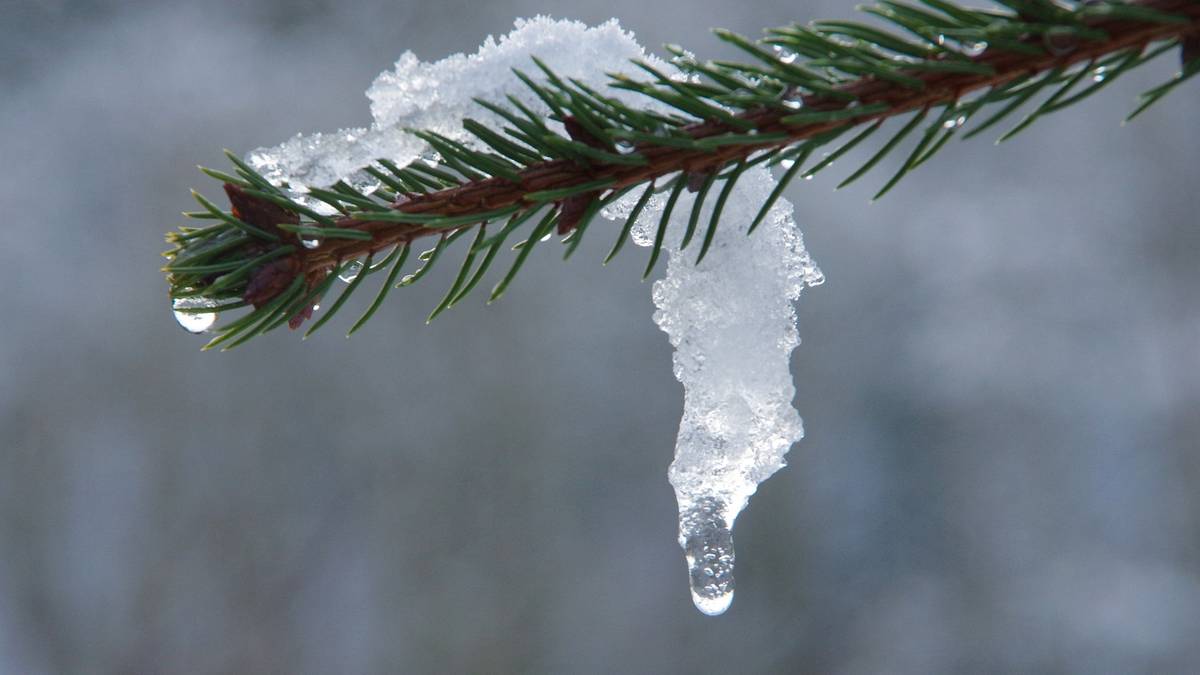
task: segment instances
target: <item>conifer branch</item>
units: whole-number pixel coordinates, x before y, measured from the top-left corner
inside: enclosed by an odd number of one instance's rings
[[[171,233],[166,270],[178,311],[198,313],[253,305],[254,311],[220,328],[209,346],[232,347],[284,323],[299,327],[337,276],[356,264],[359,274],[309,333],[323,325],[368,275],[388,268],[387,280],[367,314],[354,323],[353,333],[373,314],[390,288],[418,281],[464,233],[477,232],[458,275],[434,316],[462,299],[480,280],[509,236],[539,213],[545,214],[518,247],[517,259],[490,297],[499,298],[538,241],[556,229],[572,252],[600,208],[633,189],[646,186],[610,257],[618,250],[656,185],[672,190],[664,222],[683,188],[698,192],[695,214],[707,196],[718,200],[717,214],[702,232],[701,259],[711,241],[723,200],[746,167],[763,162],[792,164],[750,228],[759,223],[793,177],[814,174],[876,132],[886,119],[912,113],[907,123],[842,184],[858,179],[930,119],[900,169],[875,195],[881,197],[986,109],[997,111],[962,135],[967,138],[996,125],[1039,94],[1050,94],[999,140],[1010,138],[1042,116],[1074,104],[1167,49],[1179,48],[1184,68],[1174,79],[1143,94],[1131,119],[1200,70],[1200,2],[1188,0],[1095,1],[1063,4],[1047,0],[998,0],[1010,11],[970,10],[939,0],[921,0],[920,6],[887,0],[865,10],[897,26],[895,34],[864,24],[833,20],[774,29],[759,43],[719,30],[716,35],[755,58],[756,63],[701,62],[672,46],[675,66],[694,78],[676,81],[643,63],[636,64],[654,79],[645,82],[614,74],[610,86],[639,93],[661,105],[637,109],[577,82],[566,82],[538,61],[544,80],[516,73],[549,109],[568,135],[552,133],[542,117],[513,98],[508,106],[478,102],[512,124],[501,131],[464,119],[475,148],[434,133],[414,130],[440,156],[436,167],[419,161],[402,168],[384,159],[364,170],[381,183],[373,194],[361,192],[344,183],[309,190],[308,198],[327,204],[337,215],[326,215],[302,203],[228,152],[236,172],[204,171],[221,182],[232,207],[227,213],[197,193],[203,211],[184,214],[217,223]],[[421,256],[424,266],[395,283],[413,242],[436,235],[438,245]],[[813,151],[866,124],[865,130],[801,173]],[[694,216],[683,245],[697,233]]]

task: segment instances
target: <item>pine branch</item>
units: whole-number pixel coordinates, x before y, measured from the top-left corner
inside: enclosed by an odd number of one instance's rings
[[[218,222],[205,228],[183,228],[169,235],[167,274],[178,311],[198,315],[250,305],[255,310],[222,328],[207,347],[229,348],[285,323],[297,328],[338,275],[358,264],[358,275],[309,333],[324,325],[368,275],[388,268],[387,282],[353,333],[375,312],[390,288],[416,282],[468,231],[477,232],[455,281],[433,316],[463,299],[479,282],[509,236],[540,212],[544,216],[519,245],[515,262],[490,297],[499,298],[539,240],[557,228],[572,253],[600,208],[633,189],[646,186],[609,257],[616,254],[656,184],[672,190],[663,224],[683,188],[699,192],[683,246],[697,234],[699,207],[710,195],[719,205],[701,238],[700,259],[712,241],[723,201],[745,169],[759,162],[792,163],[751,228],[759,223],[793,177],[815,173],[875,133],[886,119],[912,113],[909,121],[842,185],[859,179],[930,119],[898,172],[875,195],[880,198],[910,171],[928,160],[983,110],[997,110],[962,136],[970,137],[1001,122],[1040,93],[1050,94],[999,140],[1005,140],[1043,116],[1074,104],[1167,49],[1179,47],[1184,69],[1172,80],[1143,94],[1133,118],[1200,70],[1200,3],[1190,0],[1145,0],[1129,4],[1111,1],[1060,4],[1047,0],[999,0],[1007,12],[965,9],[941,0],[921,0],[921,6],[887,0],[864,10],[897,26],[897,34],[859,23],[831,21],[773,29],[758,43],[721,30],[716,35],[755,58],[756,63],[701,62],[672,46],[676,66],[695,78],[676,81],[645,63],[636,64],[654,79],[645,82],[615,74],[610,85],[654,100],[658,108],[637,109],[576,82],[566,82],[538,61],[544,81],[516,73],[564,126],[567,137],[551,132],[542,118],[512,97],[509,107],[479,101],[513,125],[498,132],[470,119],[463,122],[483,151],[430,132],[412,131],[440,155],[436,167],[418,161],[402,168],[384,159],[364,170],[381,183],[371,195],[342,183],[307,194],[338,212],[330,217],[300,203],[228,152],[236,173],[203,170],[223,183],[232,208],[228,213],[197,194],[203,210],[184,215]],[[396,284],[413,242],[436,235],[438,245],[420,256],[425,265]],[[865,130],[801,173],[813,151],[866,124]],[[503,223],[488,237],[487,223]],[[647,275],[661,248],[661,233]]]

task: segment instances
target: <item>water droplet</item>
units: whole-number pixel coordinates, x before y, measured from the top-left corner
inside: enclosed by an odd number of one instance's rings
[[[804,180],[812,180],[814,176],[812,175],[814,174],[806,174],[803,176]]]
[[[1100,83],[1106,79],[1108,75],[1108,67],[1104,66],[1100,66],[1093,71],[1092,81],[1096,83]]]
[[[779,60],[785,64],[790,64],[796,61],[797,57],[797,53],[788,53],[788,54],[781,56]]]
[[[539,239],[540,242],[544,242],[548,241],[552,238],[553,234],[552,232],[548,233]]]
[[[944,129],[953,129],[962,126],[966,121],[967,117],[965,115],[961,115],[956,118],[946,120],[942,125]]]
[[[734,592],[734,580],[733,573],[735,558],[731,531],[726,520],[724,503],[718,499],[709,497],[700,500],[691,508],[681,513],[680,524],[680,538],[689,570],[689,580],[693,602],[702,613],[712,616],[720,614],[727,610],[732,601]]]
[[[800,99],[787,99],[782,102],[785,107],[791,109],[798,109],[802,107],[803,103]]]
[[[1079,38],[1067,29],[1052,28],[1043,34],[1042,33],[1043,43],[1046,48],[1052,55],[1059,56],[1065,55],[1074,52],[1078,45]]]
[[[181,327],[191,333],[202,333],[214,326],[219,314],[215,311],[208,312],[194,311],[198,309],[210,309],[216,307],[216,303],[211,300],[203,298],[177,298],[172,303],[174,317]]]
[[[322,242],[321,238],[317,237],[308,237],[304,235],[298,235],[300,241],[303,247],[310,250],[318,248]]]
[[[979,56],[985,52],[988,46],[987,42],[982,41],[974,43],[966,42],[962,43],[963,53],[970,57],[974,57]]]
[[[339,279],[345,283],[349,283],[355,280],[363,269],[363,262],[356,260],[347,265],[339,274]]]
[[[795,159],[784,159],[779,162],[780,166],[786,169],[791,169],[795,163]]]
[[[636,150],[636,146],[632,143],[626,140],[620,140],[616,142],[615,146],[618,152],[622,154],[628,154],[633,152]]]
[[[946,45],[947,40],[946,36],[939,34],[936,39],[937,45],[942,46]]]

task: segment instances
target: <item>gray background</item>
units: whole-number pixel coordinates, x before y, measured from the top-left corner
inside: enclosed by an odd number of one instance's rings
[[[717,25],[749,34],[789,21],[851,16],[851,2],[465,1],[227,2],[32,2],[0,7],[0,285],[5,289],[0,371],[0,673],[744,672],[897,673],[991,672],[1194,673],[1200,654],[1200,413],[1200,242],[1196,120],[1200,87],[1192,84],[1132,126],[1118,127],[1136,92],[1173,72],[1175,55],[997,149],[984,139],[956,144],[874,206],[866,202],[900,155],[852,190],[830,191],[854,163],[790,190],[809,245],[830,279],[800,301],[802,344],[793,363],[808,435],[738,521],[738,598],[726,616],[706,619],[691,607],[666,472],[682,402],[666,339],[653,324],[641,250],[599,266],[609,238],[594,235],[569,264],[543,251],[499,305],[471,301],[427,327],[422,322],[454,271],[447,265],[430,282],[396,294],[371,326],[350,342],[339,337],[354,309],[312,341],[278,333],[230,354],[206,353],[170,319],[157,256],[193,186],[220,193],[193,165],[222,166],[221,147],[243,150],[297,133],[368,123],[364,88],[406,48],[433,60],[508,31],[514,17],[544,12],[594,23],[616,15],[648,46],[679,41],[702,55],[730,55],[706,31]]]

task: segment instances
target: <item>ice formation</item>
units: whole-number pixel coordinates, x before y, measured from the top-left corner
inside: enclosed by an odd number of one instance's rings
[[[716,237],[702,264],[695,265],[696,243],[681,252],[677,247],[692,210],[692,196],[682,197],[673,212],[664,246],[670,255],[666,276],[654,284],[655,319],[674,345],[674,373],[685,389],[684,410],[669,478],[678,499],[680,524],[679,542],[685,551],[694,603],[703,613],[722,614],[732,601],[734,553],[731,530],[737,516],[759,484],[785,465],[785,454],[803,435],[802,421],[792,403],[795,392],[789,366],[790,354],[799,343],[794,304],[804,286],[820,285],[825,278],[804,247],[788,201],[780,198],[752,237],[744,234],[776,183],[766,168],[747,171],[729,196]],[[659,196],[644,209],[633,231],[634,242],[646,246],[652,243],[665,199]],[[613,208],[615,217],[632,206],[627,198]],[[700,223],[708,223],[712,199],[702,209]]]
[[[463,131],[461,121],[468,116],[498,130],[507,124],[499,117],[475,103],[475,98],[504,103],[506,94],[514,96],[529,108],[549,115],[548,107],[512,75],[513,67],[535,77],[541,73],[529,57],[536,56],[561,76],[578,79],[594,87],[603,87],[608,81],[607,72],[633,72],[629,59],[642,58],[664,68],[668,66],[647,53],[614,19],[591,29],[581,22],[556,20],[541,16],[531,19],[518,19],[513,31],[497,40],[490,35],[474,55],[456,54],[432,63],[421,62],[412,52],[405,52],[391,70],[381,73],[366,91],[373,120],[371,127],[296,136],[275,147],[258,149],[247,154],[246,160],[269,179],[289,182],[293,187],[324,186],[345,178],[360,186],[370,179],[356,171],[382,157],[403,166],[429,149],[425,142],[403,131],[407,128],[430,130],[469,144],[474,139]],[[645,105],[635,94],[611,89],[609,96]]]
[[[821,284],[823,277],[805,250],[787,201],[779,200],[757,232],[746,238],[745,230],[775,185],[769,171],[760,166],[746,172],[728,199],[718,233],[702,265],[694,265],[698,243],[679,253],[678,243],[691,210],[692,195],[685,193],[675,208],[666,239],[669,260],[665,278],[654,284],[655,319],[675,347],[674,372],[685,388],[684,412],[669,476],[679,504],[680,542],[687,559],[693,600],[702,613],[721,614],[732,602],[734,555],[731,528],[759,483],[785,465],[784,454],[803,434],[801,419],[792,405],[794,389],[789,367],[789,355],[799,342],[793,305],[804,286]],[[342,178],[363,186],[367,180],[355,171],[383,156],[403,166],[429,149],[403,129],[410,127],[429,129],[469,143],[460,121],[468,116],[497,128],[503,124],[471,100],[477,97],[500,102],[510,94],[532,109],[548,115],[545,105],[510,73],[513,66],[534,73],[533,54],[559,73],[598,88],[608,82],[607,72],[631,72],[630,58],[644,58],[665,71],[672,67],[646,54],[630,33],[621,30],[615,20],[591,29],[580,23],[539,18],[518,21],[513,32],[498,40],[489,37],[475,55],[455,55],[434,63],[421,63],[409,52],[401,57],[393,70],[381,74],[367,92],[374,121],[370,128],[296,137],[278,146],[251,151],[246,160],[275,181],[286,181],[302,195],[304,185],[323,186]],[[634,230],[634,241],[647,246],[653,238],[665,200],[659,194],[645,207]],[[611,219],[626,215],[636,199],[636,191],[604,212]],[[652,102],[624,91],[608,89],[608,94],[646,106]],[[699,222],[707,224],[711,199]]]

